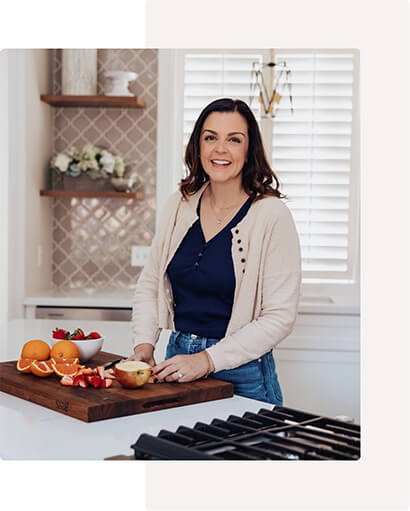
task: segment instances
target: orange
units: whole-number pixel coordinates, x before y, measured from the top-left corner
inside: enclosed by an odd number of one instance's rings
[[[63,340],[58,342],[52,347],[50,357],[59,361],[62,359],[73,358],[79,358],[79,351],[76,345],[72,342],[68,340]]]
[[[55,358],[51,358],[49,362],[51,367],[51,362],[57,363],[74,364],[80,363],[79,362],[79,358],[77,357],[75,358],[60,358],[62,359]]]
[[[76,375],[79,369],[79,365],[77,364],[56,363],[52,363],[52,367],[55,373],[60,376],[72,376]]]
[[[49,345],[45,342],[41,340],[32,340],[25,343],[22,350],[21,354],[21,358],[29,358],[33,360],[37,360],[42,361],[48,359],[50,355],[50,350]]]
[[[41,377],[45,377],[49,376],[53,373],[53,369],[48,365],[46,361],[33,361],[31,364],[31,372],[35,375]]]
[[[30,373],[31,371],[31,367],[32,359],[26,358],[20,358],[17,362],[16,366],[18,371],[22,372],[23,373]]]

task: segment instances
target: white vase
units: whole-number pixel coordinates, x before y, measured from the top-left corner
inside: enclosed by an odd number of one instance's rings
[[[128,89],[128,83],[137,79],[138,74],[134,72],[120,71],[107,71],[103,74],[107,79],[111,80],[110,89],[109,91],[105,92],[105,95],[112,96],[135,96]]]
[[[97,95],[97,49],[62,49],[62,95]]]

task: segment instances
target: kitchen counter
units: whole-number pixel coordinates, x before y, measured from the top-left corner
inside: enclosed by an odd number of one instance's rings
[[[25,297],[24,304],[26,311],[26,317],[34,317],[34,306],[83,307],[87,307],[132,308],[133,291],[113,290],[105,290],[99,291],[91,290],[65,290],[49,289],[35,295]],[[299,313],[306,314],[341,314],[358,315],[360,310],[360,304],[358,298],[354,298],[353,296],[343,295],[328,297],[302,295],[299,306]]]
[[[209,422],[215,417],[226,418],[231,414],[241,415],[246,411],[257,411],[264,406],[271,410],[271,405],[257,401],[237,396],[230,398],[141,414],[90,423],[86,423],[16,397],[0,392],[0,458],[18,460],[98,460],[117,455],[132,455],[133,451],[130,447],[139,437],[141,433],[158,434],[161,429],[176,430],[179,425],[193,426],[198,421]],[[12,320],[0,329],[0,361],[17,360],[24,342],[33,339],[48,339],[51,331],[56,326],[53,320],[29,320]],[[131,334],[129,322],[110,322],[84,321],[79,322],[65,320],[59,322],[58,327],[69,329],[81,327],[87,330],[97,330],[105,336],[103,350],[127,356],[131,351]],[[157,361],[161,360],[164,346],[160,346],[156,353]]]

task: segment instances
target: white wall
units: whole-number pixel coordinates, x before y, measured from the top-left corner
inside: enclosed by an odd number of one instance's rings
[[[51,199],[41,198],[38,191],[46,186],[46,175],[47,161],[51,154],[52,142],[52,110],[47,104],[40,102],[40,93],[46,93],[49,89],[49,50],[18,50],[7,50],[8,60],[8,83],[9,87],[8,102],[9,109],[8,122],[8,152],[9,156],[8,175],[8,215],[9,219],[8,248],[8,319],[24,317],[23,302],[25,295],[35,293],[49,286],[51,277],[51,242],[52,230]],[[43,247],[42,265],[38,264],[38,245]]]
[[[52,198],[40,197],[39,190],[47,187],[47,169],[49,160],[52,154],[53,118],[53,108],[40,100],[40,94],[49,92],[49,81],[51,61],[50,56],[50,50],[26,49],[25,71],[26,75],[25,84],[26,126],[26,162],[25,170],[26,180],[25,203],[26,207],[25,216],[25,237],[26,241],[25,252],[25,295],[29,296],[50,288],[52,276]]]
[[[2,241],[0,244],[0,330],[2,324],[6,322],[8,317],[8,220],[8,172],[2,171],[0,174],[0,238]],[[8,52],[4,50],[0,52],[0,149],[0,153],[4,170],[8,168],[8,104]]]
[[[9,88],[8,131],[9,137],[8,150],[9,154],[8,177],[8,195],[9,199],[8,210],[9,221],[8,244],[8,313],[9,319],[22,317],[23,313],[22,303],[24,296],[24,249],[25,245],[24,230],[25,198],[25,145],[26,141],[25,120],[25,54],[24,50],[7,50],[8,56],[8,80]]]

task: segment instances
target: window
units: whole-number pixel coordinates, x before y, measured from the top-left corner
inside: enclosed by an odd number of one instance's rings
[[[352,170],[353,160],[352,148],[355,63],[354,52],[335,51],[330,53],[319,51],[292,52],[275,51],[275,61],[284,61],[291,70],[291,86],[294,110],[292,115],[288,94],[282,98],[279,111],[272,125],[272,164],[283,186],[283,191],[289,198],[287,204],[294,216],[301,242],[304,278],[350,280],[354,278],[354,255],[357,224],[355,182]]]
[[[288,197],[285,201],[293,214],[301,241],[303,278],[304,285],[351,284],[358,282],[358,189],[359,183],[358,130],[358,59],[355,50],[274,50],[247,49],[243,50],[175,50],[173,64],[177,77],[174,81],[175,113],[173,126],[180,126],[181,136],[176,139],[178,148],[174,176],[174,187],[184,173],[183,160],[184,151],[195,121],[203,107],[216,98],[227,96],[239,98],[249,103],[252,62],[285,61],[291,70],[290,77],[294,111],[291,115],[288,93],[283,92],[278,113],[274,120],[264,118],[257,96],[252,102],[251,107],[260,126],[267,156],[280,181],[282,190]]]

